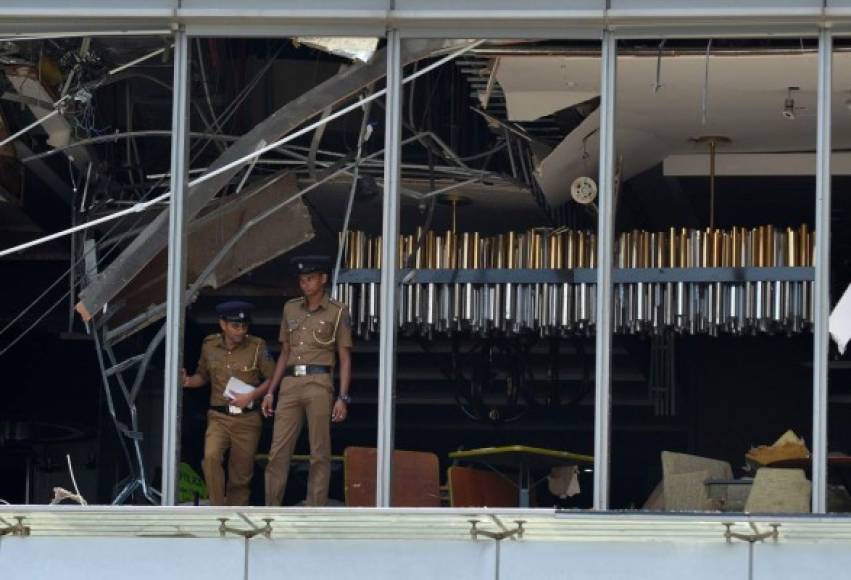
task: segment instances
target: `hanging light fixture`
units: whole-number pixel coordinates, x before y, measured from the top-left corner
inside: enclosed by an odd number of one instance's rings
[[[710,165],[709,170],[710,178],[709,182],[710,188],[709,228],[714,230],[715,204],[715,162],[717,147],[720,145],[726,145],[731,143],[731,139],[724,136],[711,135],[694,138],[691,141],[698,144],[707,144],[710,158]]]

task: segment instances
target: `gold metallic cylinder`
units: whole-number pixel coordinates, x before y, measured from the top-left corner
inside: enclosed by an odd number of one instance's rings
[[[741,239],[741,235],[738,227],[734,226],[732,229],[730,238],[731,248],[731,258],[730,265],[733,267],[740,267],[739,261],[741,257],[740,247]]]
[[[707,228],[703,234],[701,241],[700,267],[709,267],[711,260],[711,229]]]
[[[673,268],[678,267],[678,253],[677,244],[678,238],[676,228],[670,227],[667,236],[667,246],[666,267]]]
[[[414,242],[414,250],[415,254],[414,263],[415,268],[419,269],[424,267],[426,253],[425,249],[426,239],[422,227],[418,227]],[[423,243],[420,243],[421,239]]]
[[[639,256],[640,254],[640,232],[637,230],[633,230],[630,235],[629,244],[629,254],[628,267],[633,268],[637,268],[640,260]]]
[[[560,236],[556,233],[551,233],[547,236],[548,240],[547,246],[548,250],[546,263],[546,267],[550,269],[554,269],[558,268],[558,241]]]
[[[596,234],[589,232],[588,235],[588,256],[587,263],[589,268],[597,268],[597,245]]]
[[[459,269],[466,269],[470,267],[471,260],[470,251],[470,236],[469,232],[463,232],[460,237],[459,250],[459,263],[458,265]]]
[[[545,267],[545,240],[542,233],[536,231],[534,234],[535,243],[533,252],[535,268],[541,268]]]
[[[377,267],[373,257],[373,250],[375,243],[375,238],[368,238],[364,232],[359,232],[358,253],[357,259],[358,267],[367,268],[372,268]]]
[[[569,230],[565,232],[566,240],[565,263],[565,268],[572,269],[576,267],[576,232]]]
[[[798,254],[797,247],[797,232],[789,226],[786,231],[785,258],[785,265],[788,267],[796,267]]]
[[[723,267],[732,267],[732,239],[731,234],[725,231],[722,234],[721,246],[722,250],[722,258],[719,264]]]
[[[803,224],[799,227],[798,234],[799,241],[798,244],[798,248],[799,252],[797,260],[798,264],[802,266],[811,266],[810,257],[811,253],[808,252],[810,241],[810,236],[807,224]]]
[[[505,237],[502,233],[496,237],[494,248],[494,257],[493,266],[500,269],[505,267]]]
[[[771,267],[775,265],[775,244],[774,227],[771,225],[766,225],[766,248],[765,267]]]
[[[349,268],[362,268],[363,266],[359,258],[361,251],[360,245],[361,243],[361,231],[353,231],[351,241],[350,239],[351,246],[349,254]]]
[[[470,237],[470,252],[471,262],[470,267],[478,270],[481,266],[480,239],[480,235],[478,232],[474,232]]]
[[[716,268],[720,266],[722,253],[722,240],[721,231],[717,229],[711,231],[712,233],[711,262],[712,267]]]

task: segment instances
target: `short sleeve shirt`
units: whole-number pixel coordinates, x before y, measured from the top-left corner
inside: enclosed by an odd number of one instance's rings
[[[337,347],[352,347],[351,323],[348,309],[344,304],[325,296],[315,311],[309,311],[304,298],[289,300],[284,307],[279,336],[282,345],[289,346],[289,354],[286,365],[312,364],[330,366],[335,366],[335,355]]]
[[[215,334],[207,337],[204,341],[201,354],[196,372],[211,384],[210,404],[214,406],[228,405],[228,400],[221,394],[231,377],[235,377],[251,385],[257,386],[274,374],[275,365],[264,340],[248,334],[243,341],[232,350],[227,350],[222,334]]]

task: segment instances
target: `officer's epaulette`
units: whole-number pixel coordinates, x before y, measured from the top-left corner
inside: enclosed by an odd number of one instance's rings
[[[214,333],[216,334],[211,334],[205,337],[204,342],[208,342],[219,339],[220,340],[222,335],[219,333]]]
[[[345,308],[347,306],[346,305],[339,301],[333,298],[329,298],[329,302],[334,305],[341,309]]]
[[[285,304],[295,303],[298,302],[302,302],[306,299],[303,297],[298,297],[288,300]]]

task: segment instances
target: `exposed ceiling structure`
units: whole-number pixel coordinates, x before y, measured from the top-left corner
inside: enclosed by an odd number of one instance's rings
[[[437,203],[441,193],[457,193],[470,203],[456,207],[457,229],[491,235],[537,228],[595,229],[595,209],[569,201],[568,189],[575,176],[597,176],[599,77],[599,43],[503,41],[485,43],[404,87],[401,228],[406,235],[425,225],[438,232],[452,228],[452,206]],[[719,174],[731,176],[730,196],[737,204],[718,204],[722,221],[740,224],[757,220],[810,221],[813,188],[805,169],[815,145],[816,60],[811,46],[794,51],[795,42],[744,41],[706,50],[694,41],[683,51],[669,45],[658,59],[654,47],[626,45],[618,64],[617,135],[624,193],[618,202],[619,227],[704,226],[705,148],[690,139],[718,134],[731,138],[719,155],[753,154],[744,170],[737,158],[719,162]],[[168,186],[172,67],[169,38],[98,38],[17,42],[4,47],[0,141],[57,110],[53,104],[66,96],[61,112],[0,150],[0,247],[6,247],[123,209],[165,192]],[[225,298],[248,298],[257,304],[254,330],[275,349],[282,297],[296,292],[288,259],[293,251],[335,253],[350,194],[355,193],[349,228],[380,234],[385,106],[380,98],[207,185],[193,188],[188,265],[190,282],[204,278],[187,313],[187,361],[205,333],[215,328],[214,304]],[[155,325],[164,312],[166,204],[161,203],[105,226],[0,261],[5,277],[19,287],[0,304],[0,351],[22,336],[27,348],[8,351],[22,362],[11,381],[58,385],[64,371],[39,360],[50,343],[61,356],[89,357],[89,374],[66,378],[71,385],[101,392],[88,330],[107,320],[116,350],[156,346]],[[190,174],[193,178],[340,109],[384,85],[383,43],[312,37],[296,39],[198,39],[192,42]],[[473,420],[459,412],[458,373],[490,364],[486,341],[469,336],[441,337],[429,344],[414,336],[399,336],[398,445],[421,446],[425,432],[433,445],[454,446],[448,434],[462,430],[467,445],[515,437],[589,449],[593,431],[593,340],[588,336],[539,337],[532,333],[513,342],[493,340],[504,367],[520,359],[528,367],[528,397],[513,400],[519,421]],[[648,394],[650,343],[639,336],[618,336],[613,350],[615,432],[677,445],[696,435],[682,416],[656,417]],[[340,441],[368,442],[374,439],[378,342],[365,340],[356,344],[355,388],[362,410],[340,433]],[[851,87],[851,54],[839,51],[835,58],[834,146],[851,147],[848,101]],[[717,359],[705,363],[696,381],[727,383],[736,364],[711,366],[718,360],[733,360],[722,339],[710,345],[689,338],[678,355],[691,362],[710,350]],[[811,371],[798,369],[809,337],[778,337],[755,348],[759,355],[780,351],[799,373],[777,378],[798,396],[791,383]],[[471,41],[406,41],[406,74]],[[495,388],[480,400],[505,417],[506,395]],[[747,181],[780,163],[788,178],[766,182]],[[27,416],[39,403],[36,389],[32,398],[0,414]],[[780,192],[784,199],[767,218],[759,203]],[[91,319],[87,328],[72,308],[81,301]],[[289,206],[276,207],[307,188],[311,190]],[[834,233],[834,248],[848,242],[843,232]],[[246,231],[256,217],[272,210],[265,221]],[[372,137],[358,141],[364,121]],[[351,183],[359,147],[358,182]],[[157,415],[157,404],[149,402],[148,417]],[[836,198],[836,216],[848,209]],[[793,119],[783,117],[792,98]],[[792,396],[795,409],[808,406]],[[74,392],[67,405],[80,404]]]
[[[442,207],[427,211],[439,193],[456,192],[473,202],[456,210],[463,227],[484,232],[572,222],[593,228],[594,214],[568,201],[570,184],[576,176],[597,174],[599,77],[599,47],[594,42],[487,42],[405,88],[402,180],[404,231],[412,231],[431,213],[435,228],[448,228],[452,212]],[[171,69],[168,38],[59,39],[8,44],[2,56],[7,87],[2,96],[6,135],[25,127],[34,120],[59,112],[2,149],[16,169],[3,171],[2,195],[30,220],[23,229],[47,232],[68,224],[68,209],[76,208],[72,222],[98,217],[165,190],[167,178]],[[768,173],[771,166],[782,166],[788,175],[804,175],[815,144],[816,61],[812,46],[791,42],[689,42],[682,46],[624,45],[618,64],[617,142],[622,184],[652,168],[664,166],[667,175],[701,176],[706,165],[706,145],[693,142],[702,135],[723,135],[732,141],[719,149],[719,175],[743,176]],[[195,40],[192,47],[192,175],[197,176],[333,110],[383,82],[383,51],[374,39],[305,37],[288,41]],[[319,246],[333,246],[350,189],[350,169],[326,180],[329,171],[353,158],[360,120],[353,113],[260,159],[246,171],[236,171],[192,191],[191,211],[214,219],[243,188],[249,192],[271,176],[285,171],[294,177],[293,192],[315,183],[317,188],[293,207],[296,213],[312,215]],[[143,287],[149,294],[134,310],[157,306],[162,296],[165,207],[161,205],[122,220],[116,231],[98,229],[98,264],[78,273],[79,309],[87,318],[118,296],[120,303]],[[352,226],[377,232],[376,202],[383,180],[382,138],[383,106],[380,99],[370,113],[369,156],[362,161]],[[851,54],[840,48],[835,57],[833,119],[848,117],[847,87],[851,86]],[[409,72],[439,54],[471,41],[406,41],[405,56]],[[834,145],[838,150],[851,146],[849,123],[834,123]],[[230,268],[242,277],[281,253],[272,251],[266,259]],[[232,277],[213,276],[208,287],[216,287]],[[751,154],[747,168],[731,156]],[[156,272],[147,266],[158,255]]]
[[[626,180],[674,155],[691,154],[706,155],[707,147],[693,140],[703,135],[726,135],[732,142],[720,148],[720,153],[760,153],[813,152],[816,140],[816,60],[814,52],[782,51],[771,54],[708,54],[621,56],[618,60],[616,116],[616,147],[622,162],[622,178]],[[599,95],[600,58],[589,56],[501,56],[496,76],[506,96],[509,120],[521,122],[536,120]],[[551,206],[568,200],[570,183],[580,175],[596,176],[597,168],[599,116],[594,112],[560,142],[550,154],[538,161],[536,176]],[[851,86],[851,54],[840,52],[835,55],[833,106],[833,143],[838,150],[851,147],[851,123],[839,122],[849,118],[848,91]]]

